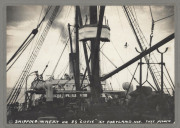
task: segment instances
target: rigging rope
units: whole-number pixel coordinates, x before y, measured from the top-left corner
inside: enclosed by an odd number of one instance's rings
[[[105,55],[102,51],[101,51],[100,51],[105,58],[116,68],[118,67]]]
[[[23,85],[18,85],[18,82],[21,82],[21,78],[23,78],[25,76],[22,74],[26,72],[21,73],[21,74],[18,80],[17,81],[17,82],[14,87],[13,87],[9,96],[8,97],[7,101],[9,101],[9,103],[8,103],[9,105],[13,97],[14,94],[15,96],[18,90],[17,88],[18,86],[22,86]],[[46,13],[46,15],[49,11],[51,7],[47,7],[49,8]],[[46,17],[42,18],[44,19]],[[9,100],[10,98],[10,102]],[[43,20],[42,20],[42,21],[43,21]]]
[[[124,33],[124,29],[121,21],[120,14],[118,8],[119,7],[116,8],[117,10],[120,22],[121,27]]]
[[[143,33],[139,26],[139,25],[134,17],[134,15],[132,13],[131,8],[127,6],[123,6],[124,11],[133,31],[135,35],[139,45],[142,51],[144,50],[144,47],[146,47],[145,42],[149,47],[149,44],[147,42],[146,38],[145,38]],[[157,74],[159,75],[157,67],[154,68],[156,69],[152,69],[152,66],[149,66],[149,69],[152,77],[155,84],[159,91],[160,89],[159,87],[160,81],[158,81]],[[150,58],[151,60],[151,62],[156,61],[156,63],[158,63],[157,59],[153,53],[152,51],[151,56],[152,54],[155,60],[154,61],[152,57]],[[149,61],[149,57],[148,59],[146,55],[145,58],[145,59],[147,63]],[[167,79],[166,75],[164,73],[164,75],[166,78]],[[143,43],[143,47],[142,45]],[[154,71],[155,70],[157,71]]]
[[[64,74],[67,69],[68,65],[69,67],[69,63],[68,61],[65,67],[64,65],[64,67],[60,73],[59,73],[58,77],[60,80],[63,74]]]
[[[30,49],[29,52],[29,58],[32,51],[34,42],[38,42],[37,41],[40,35],[40,33],[42,29],[43,23],[45,22],[43,22],[39,29],[38,35],[36,37],[37,39],[36,40],[34,39],[32,43],[30,44],[32,44]]]
[[[153,35],[154,25],[154,23],[165,19],[170,17],[174,15],[174,14],[168,16],[155,21],[154,20],[151,7],[149,6],[152,20],[152,25],[150,39],[150,47],[151,47]],[[170,83],[169,80],[168,80],[166,75],[164,74],[167,81],[172,89],[173,89],[173,88]],[[171,78],[167,70],[166,70],[170,80],[172,79]],[[173,82],[171,81],[172,83],[173,85]],[[149,56],[150,58],[150,53]],[[155,59],[157,60],[156,57]],[[166,68],[166,67],[165,66],[165,68]],[[166,86],[166,88],[167,88],[167,87]]]
[[[55,66],[51,75],[51,77],[54,77],[54,74],[56,69],[63,54],[67,46],[68,42],[70,38],[69,37],[66,43],[60,56]],[[57,45],[59,41],[62,37],[62,35],[64,28],[63,29],[60,34],[58,40],[56,44]],[[67,20],[67,16],[68,17],[71,10],[71,7],[70,7],[68,12],[65,17],[66,19],[64,20]],[[73,31],[74,31],[74,27],[71,33],[71,35]],[[62,10],[61,9],[61,11],[62,11]],[[52,58],[52,57],[51,56],[51,58]]]
[[[40,35],[41,30],[44,22],[42,22],[42,26],[41,24],[40,29],[37,37],[36,42],[37,42]],[[40,23],[40,19],[43,11],[44,9],[43,5],[42,8],[38,22],[39,23]],[[33,45],[31,45],[30,51],[29,54],[31,53],[33,46],[32,48]],[[48,6],[47,10],[49,10],[51,6]],[[33,40],[32,44],[35,42],[35,40]],[[38,26],[38,25],[37,24],[37,26]]]
[[[61,32],[58,38],[58,40],[55,46],[53,47],[58,48],[56,47],[59,41],[62,37],[61,34],[62,36],[62,32]],[[49,60],[48,63],[48,65],[51,60],[53,55],[51,54],[53,53],[51,53],[50,58],[47,60]],[[59,16],[59,15],[61,12],[63,8],[59,11],[59,12],[56,17]],[[53,48],[51,48],[51,51],[52,51]]]
[[[67,65],[65,69],[63,74],[65,74],[66,71],[69,65],[69,63],[67,63]],[[70,78],[69,80],[64,83],[64,85],[71,80]],[[60,79],[59,79],[58,84],[59,86],[59,82],[62,80]]]
[[[62,52],[56,64],[54,69],[53,70],[51,77],[55,76],[54,75],[54,73],[58,65],[63,54],[68,43],[69,42],[67,42],[64,47]]]
[[[55,67],[52,73],[51,77],[54,77],[54,73],[57,67],[64,52],[67,46],[68,42],[70,39],[69,37],[65,45],[61,54]],[[69,15],[70,11],[72,7],[70,7],[69,11],[65,17],[66,17],[66,20]],[[64,73],[65,73],[69,65],[69,63],[68,63],[65,69]],[[58,41],[58,43],[61,36],[62,38],[62,31],[59,37]],[[71,33],[71,35],[73,31],[74,31],[74,27]],[[58,85],[60,81],[59,79],[58,83]],[[59,73],[62,74],[62,73],[63,72]],[[68,82],[67,80],[66,84]],[[64,28],[63,29],[64,31]],[[60,75],[59,74],[59,76],[60,76]],[[70,81],[70,80],[69,79],[69,81]]]
[[[108,88],[111,88],[113,91],[110,79],[108,79],[109,83],[108,86],[109,84]],[[106,63],[103,64],[106,66],[104,66],[106,69],[107,72],[108,70]],[[112,77],[111,78],[112,80]]]
[[[138,64],[135,70],[131,80],[127,91],[125,97],[126,98],[128,93],[133,80],[136,72],[139,65],[140,64]],[[138,84],[139,84],[139,83],[138,82]]]
[[[45,18],[47,15],[51,7],[49,7],[45,15],[41,21],[37,26],[37,28],[32,30],[32,31],[29,35],[21,45],[18,49],[9,60],[7,63],[7,67],[9,63],[11,63],[12,60],[16,58],[15,57],[19,54],[20,54],[18,58],[20,57],[21,53],[19,52],[23,51],[21,52],[25,51],[22,49],[26,49],[28,45],[29,45],[32,40],[29,40],[28,42],[28,40],[31,36],[33,33],[33,39],[35,37],[38,32],[38,29],[42,23],[45,19]],[[11,68],[12,66],[16,61],[10,66]],[[10,68],[7,70],[8,71]]]
[[[24,80],[27,74],[30,69],[29,66],[31,66],[32,63],[28,63],[28,61],[25,67],[25,68],[23,69],[28,71],[23,71],[20,76],[17,82],[14,87],[15,87],[12,91],[7,100],[8,102],[8,104],[12,104],[13,103],[17,100],[17,96],[18,96],[21,90],[22,86],[24,82]],[[33,56],[30,57],[29,61],[31,58],[31,57],[35,57]],[[35,52],[37,49],[34,49]],[[12,98],[11,96],[12,94]]]
[[[156,91],[158,90],[155,88],[154,87],[147,79],[147,83]]]
[[[52,24],[59,9],[59,6],[56,6],[53,11],[45,28],[42,35],[41,36],[36,45],[33,51],[31,56],[25,66],[24,69],[15,85],[12,90],[10,95],[8,96],[7,103],[7,111],[9,111],[10,107],[10,105],[16,102],[19,95],[21,91],[21,89],[29,72],[30,71],[33,64],[37,56],[42,45],[49,30]]]
[[[51,77],[53,77],[56,69],[59,63],[64,52],[67,46],[68,42],[70,39],[69,37],[66,43],[60,56],[56,64],[54,69],[53,70]],[[71,33],[71,35],[73,31],[74,31],[74,27]]]
[[[133,7],[134,13],[137,20],[137,22],[138,24],[138,20],[136,12],[134,5]]]
[[[105,44],[105,41],[100,48],[101,50]]]
[[[124,64],[124,62],[122,58],[114,45],[112,40],[111,40],[113,47],[118,54],[118,55],[120,58],[123,64]],[[133,75],[127,66],[127,69],[131,75],[132,77]],[[135,80],[137,83],[139,82],[135,79]]]
[[[169,77],[172,85],[173,85],[173,87],[172,86],[170,87],[174,90],[173,88],[174,87],[175,89],[175,86],[169,73],[167,69],[166,65],[164,66]]]
[[[150,37],[149,47],[153,46],[152,45],[152,41],[154,29],[154,20],[151,8],[151,6],[149,6],[151,16],[152,22],[151,32]],[[148,79],[148,70],[150,67],[149,61],[151,60],[149,60],[151,56],[151,53],[149,53],[149,59],[146,61],[148,62],[147,65],[147,70],[146,81],[150,84],[147,79]]]
[[[69,16],[71,9],[71,7],[70,7],[67,12],[66,16],[65,17],[65,23],[67,23],[67,17]],[[63,27],[58,39],[57,44],[55,45],[57,45],[59,41],[62,37],[62,34],[64,30],[64,27]],[[66,30],[65,32],[68,33],[66,32],[67,30],[67,28]],[[61,9],[61,11],[62,11],[62,10]]]
[[[172,15],[170,15],[166,17],[159,19],[153,22],[157,22],[165,19],[170,17],[174,15],[173,13]]]
[[[27,45],[26,43],[24,47],[23,45],[24,49],[23,50],[14,61],[9,67],[6,71],[6,72],[11,68],[21,55],[29,44],[33,39],[34,39],[35,35],[32,37],[31,38],[27,43]]]
[[[100,51],[105,58],[116,68],[118,67],[105,55],[102,51],[101,49]],[[87,45],[90,51],[90,47],[87,43]]]
[[[40,13],[40,15],[38,21],[39,24],[40,20],[44,7],[43,8],[43,5]]]
[[[152,23],[151,32],[150,37],[150,41],[149,45],[151,48],[152,44],[152,41],[154,29],[154,22],[155,24],[152,12],[151,7],[149,5],[151,15]],[[149,56],[150,58],[150,53]]]

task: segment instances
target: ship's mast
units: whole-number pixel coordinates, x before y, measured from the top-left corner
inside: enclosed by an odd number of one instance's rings
[[[92,54],[91,61],[91,72],[92,74],[90,82],[91,89],[92,99],[97,93],[96,94],[97,89],[96,91],[97,81],[94,79],[99,77],[99,52],[95,53],[95,47],[96,39],[92,39],[90,40],[91,44],[90,42],[91,46],[91,56]],[[90,6],[89,10],[90,12],[90,24],[97,24],[97,6]],[[95,55],[96,55],[96,58],[92,56]],[[99,47],[98,44],[97,47]]]
[[[98,71],[99,67],[99,51],[96,55],[96,59],[94,58],[91,59],[91,63],[92,75],[94,75],[98,77],[99,75],[99,69]],[[90,6],[90,24],[93,24],[91,25],[96,24],[97,24],[97,6]],[[95,47],[96,39],[92,39],[90,40],[91,42],[91,53],[92,55],[95,51]],[[93,69],[94,68],[97,70],[93,71]],[[97,45],[97,49],[99,46],[100,45]],[[95,63],[96,60],[96,65],[94,65]]]
[[[79,20],[78,16],[79,18],[78,6],[76,6],[75,22],[76,36],[76,57],[75,61],[76,59],[75,66],[75,80],[76,90],[79,91],[80,91],[80,75],[79,60]],[[79,94],[77,94],[77,97],[79,97]]]
[[[100,44],[100,40],[103,40],[100,35],[101,35],[102,29],[106,29],[109,31],[110,29],[106,27],[103,28],[103,24],[102,26],[103,21],[105,6],[101,6],[99,16],[97,13],[97,6],[90,6],[89,10],[90,12],[90,25],[84,26],[83,25],[79,6],[76,6],[76,19],[75,17],[76,23],[76,53],[75,74],[75,78],[76,90],[79,91],[81,90],[79,84],[80,83],[79,78],[79,55],[79,40],[83,42],[83,46],[85,55],[86,64],[88,73],[90,80],[91,95],[94,102],[95,100],[95,99],[99,97],[102,92],[102,88],[100,78],[100,67],[99,62],[100,58],[99,54]],[[91,46],[90,51],[90,55],[88,59],[88,56],[86,46],[86,41],[90,41]],[[109,41],[108,37],[104,36],[104,41]],[[85,28],[90,28],[93,30],[87,32],[87,29],[83,29]],[[89,58],[90,60],[91,69],[89,66]],[[78,35],[79,33],[80,30],[81,35]],[[91,35],[90,37],[88,38],[89,35]],[[84,34],[85,35],[87,36],[84,37]],[[93,34],[93,37],[91,37],[92,36]],[[99,18],[99,22],[98,20]]]
[[[98,98],[102,92],[102,87],[100,81],[100,67],[99,62],[100,58],[99,56],[100,42],[100,38],[102,27],[102,23],[104,14],[105,6],[101,6],[100,10],[99,21],[97,19],[97,6],[90,6],[90,24],[95,24],[97,25],[97,29],[96,38],[90,40],[91,42],[91,56],[92,54],[91,61],[91,68],[92,76],[90,82],[91,80],[91,86],[92,98]]]

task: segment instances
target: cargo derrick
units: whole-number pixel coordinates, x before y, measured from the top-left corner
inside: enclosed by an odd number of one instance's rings
[[[129,103],[127,107],[129,112],[130,112],[133,117],[133,119],[137,119],[137,118],[141,120],[148,119],[162,119],[163,115],[164,117],[164,118],[168,119],[171,118],[173,122],[173,115],[172,115],[168,118],[168,116],[170,108],[173,108],[174,96],[175,95],[172,96],[162,93],[161,94],[157,92],[153,92],[151,87],[142,86],[142,84],[141,82],[141,86],[137,86],[136,90],[128,94],[131,96]],[[150,48],[142,52],[137,56],[123,65],[106,75],[102,77],[101,76],[101,81],[103,81],[107,79],[117,73],[126,68],[130,65],[147,55],[153,51],[158,49],[160,47],[167,43],[173,39],[174,39],[174,34],[172,34],[170,35],[156,44]]]
[[[167,102],[169,102],[171,96],[169,91],[167,88],[167,84],[165,84],[163,77],[164,75],[167,81],[167,78],[163,71],[163,65],[165,65],[163,61],[163,53],[160,52],[157,47],[157,51],[161,54],[161,62],[157,62],[157,60],[153,53],[149,53],[149,56],[144,56],[146,63],[142,63],[142,59],[141,58],[139,63],[140,67],[140,78],[139,85],[135,91],[139,92],[139,94],[138,95],[134,97],[136,101],[135,105],[140,105],[136,107],[132,110],[137,111],[134,109],[139,109],[138,112],[138,116],[143,119],[146,118],[151,118],[148,116],[153,116],[150,114],[158,112],[157,113],[157,119],[162,119],[164,115],[164,118],[168,119],[169,115],[168,117],[169,111],[168,111],[170,104]],[[143,34],[135,17],[130,6],[123,6],[124,11],[126,15],[130,25],[136,38],[138,44],[140,48],[140,51],[135,50],[140,53],[146,50],[146,48],[150,47],[151,48],[152,43],[153,33],[155,22],[159,21],[163,19],[167,18],[167,17],[154,21],[151,9],[151,6],[150,9],[152,21],[152,25],[149,44],[148,44],[146,39]],[[147,99],[151,96],[155,94],[149,92],[147,95],[144,91],[143,93],[142,89],[142,85],[147,82],[152,88],[153,86],[146,80],[143,84],[142,81],[142,65],[145,64],[146,64],[153,79],[154,83],[156,86],[155,93],[157,93],[157,99],[159,99],[159,102],[155,102],[152,98],[152,100]],[[169,85],[173,91],[173,87],[170,85],[172,84],[173,86],[173,83],[169,83]],[[153,107],[149,107],[147,106],[152,106],[150,105],[154,105]],[[166,90],[168,94],[163,93],[165,92]],[[167,49],[167,47],[165,51],[166,53]],[[169,75],[169,79],[171,79],[170,77]],[[145,87],[143,87],[143,88],[147,88]],[[172,121],[174,120],[172,119],[171,119]]]
[[[127,18],[132,29],[138,44],[140,48],[140,52],[142,52],[147,48],[151,47],[152,45],[153,34],[154,28],[155,23],[170,17],[174,15],[172,15],[156,20],[154,20],[151,9],[151,7],[149,7],[150,9],[152,21],[152,24],[150,38],[150,42],[148,43],[138,23],[136,18],[133,13],[132,8],[129,6],[123,6],[124,12]],[[163,83],[161,81],[162,75],[160,70],[162,70],[161,67],[156,65],[156,63],[158,63],[157,59],[153,52],[148,55],[150,56],[144,56],[144,58],[148,66],[148,69],[152,77],[154,83],[156,87],[159,92],[161,91],[161,88],[159,88],[163,85],[163,87],[167,90],[163,90],[166,91],[170,94],[170,93],[167,87],[167,83],[166,85],[164,81]],[[167,70],[168,78],[164,72],[163,73],[165,78],[172,90],[174,90],[174,84],[171,79],[171,78],[168,73],[168,71]],[[170,81],[168,80],[169,78],[170,80]]]
[[[79,30],[79,34],[78,36],[79,40],[83,42],[84,45],[87,42],[85,41],[91,40],[91,42],[92,46],[90,47],[94,46],[94,50],[96,50],[97,50],[98,45],[97,43],[95,48],[94,44],[92,44],[92,40],[96,41],[97,40],[98,32],[99,34],[101,33],[101,36],[99,40],[108,41],[109,41],[109,37],[103,37],[104,32],[106,32],[110,30],[109,27],[105,26],[106,25],[101,26],[101,29],[102,33],[100,31],[97,27],[98,26],[93,24],[87,25],[87,24],[83,26],[82,23],[80,11],[80,7],[76,7],[78,15],[76,14],[77,17],[79,17],[77,22],[80,22],[77,24],[76,22],[76,26],[80,26]],[[95,97],[92,97],[94,103],[95,102],[96,102],[99,94],[99,97],[102,92],[103,91],[99,91],[102,89],[101,86],[102,82],[101,83],[101,84],[98,84],[98,79],[94,80],[93,80],[92,76],[93,68],[92,68],[97,62],[96,63],[97,59],[99,61],[99,59],[92,57],[98,54],[99,51],[95,51],[97,52],[97,54],[93,55],[94,51],[93,52],[91,51],[89,58],[88,58],[85,47],[84,46],[84,51],[86,55],[85,57],[86,61],[87,68],[88,70],[89,60],[91,58],[91,70],[89,66],[89,69],[88,74],[90,77],[90,86],[91,90],[90,92],[91,96],[93,96]],[[112,76],[116,73],[122,70],[150,53],[163,45],[174,38],[174,34],[172,34],[147,50],[146,50],[136,57],[125,64],[118,68],[114,71],[102,77],[101,78],[101,82]],[[77,54],[72,52],[72,50],[71,51],[71,56],[72,66],[74,74],[75,80],[77,74],[74,68],[78,62],[77,61]],[[86,34],[86,28],[91,28],[91,31],[92,29],[94,33],[92,33],[91,37],[87,37],[89,36]],[[82,90],[78,90],[78,87],[77,90],[75,92],[71,92],[69,93],[79,94],[83,92]],[[142,92],[141,95],[143,95],[145,89],[146,90],[147,90],[146,87],[140,87],[142,88]],[[97,79],[99,76],[99,70],[95,72],[94,76],[98,75]],[[141,99],[138,101],[146,101],[139,97]],[[53,80],[52,82],[51,80],[51,86],[53,82],[57,80]],[[74,54],[74,57],[72,59],[72,53]],[[137,88],[138,92],[140,90],[138,86]],[[100,69],[97,67],[93,69]],[[85,37],[82,35],[86,35],[87,36]],[[85,92],[86,94],[89,92]],[[94,61],[96,62],[92,63]],[[78,47],[77,45],[76,48]],[[96,65],[97,66],[100,64]],[[133,98],[133,93],[132,96]],[[57,82],[56,84],[58,84]],[[68,93],[67,91],[66,93]],[[138,108],[137,106],[136,108]],[[142,113],[141,111],[140,113]],[[77,18],[76,19],[77,21]],[[91,49],[92,51],[92,48]],[[92,84],[93,83],[95,84]]]
[[[162,112],[168,109],[163,107],[157,103],[160,101],[164,101],[164,106],[166,106],[166,98],[170,97],[164,94],[163,93],[163,79],[161,82],[161,88],[162,95],[154,94],[151,87],[147,87],[143,86],[142,79],[142,64],[143,66],[142,58],[146,56],[152,52],[168,42],[174,38],[174,34],[172,34],[167,37],[148,49],[142,51],[139,55],[134,58],[110,73],[100,78],[99,52],[100,46],[100,41],[109,42],[110,30],[109,26],[102,24],[104,13],[105,7],[103,6],[100,7],[100,11],[99,20],[97,18],[97,6],[90,6],[90,24],[83,25],[81,16],[80,7],[76,5],[75,22],[76,36],[75,47],[75,51],[73,51],[72,39],[70,29],[71,24],[68,24],[69,36],[71,51],[69,55],[69,75],[65,74],[65,79],[54,79],[53,77],[47,80],[43,80],[42,73],[40,76],[36,71],[36,79],[32,82],[30,90],[26,91],[26,98],[25,102],[26,106],[24,110],[33,110],[33,112],[38,112],[36,118],[38,117],[42,118],[50,115],[59,120],[65,119],[67,120],[84,118],[90,119],[93,117],[98,118],[99,115],[106,119],[110,117],[108,113],[114,111],[111,109],[115,108],[116,114],[111,118],[113,119],[118,115],[119,120],[119,115],[128,112],[128,115],[132,115],[131,119],[150,119],[154,119],[156,118],[151,116],[148,112],[159,114],[161,120],[163,116],[168,116]],[[138,60],[141,60],[139,64],[141,68],[140,69],[140,81],[139,85],[135,91],[133,91],[132,84],[127,83],[122,86],[126,94],[120,97],[116,98],[112,96],[117,93],[118,97],[122,91],[102,90],[102,85],[105,85],[105,80],[122,70],[126,68]],[[83,76],[80,74],[79,61],[79,44],[81,41],[83,44],[83,48],[85,56],[86,66],[86,70]],[[129,110],[122,112],[125,109],[121,109],[119,105],[119,101],[122,97],[129,98],[127,109]],[[112,97],[107,104],[103,106],[105,102],[100,102],[100,97],[102,93],[108,97],[108,95]],[[41,93],[41,97],[35,101],[35,105],[32,105],[33,95]],[[91,46],[89,58],[87,52],[86,45],[87,41],[91,41]],[[104,111],[104,107],[105,107],[110,104],[113,107]],[[90,83],[90,85],[86,77],[86,72],[88,72]],[[59,62],[59,59],[53,72],[53,74]],[[162,111],[157,113],[156,109]],[[66,89],[67,86],[72,88]],[[55,97],[55,96],[59,95],[59,98]],[[157,90],[160,89],[157,86]],[[147,106],[151,106],[148,109]],[[156,88],[152,89],[156,90]],[[89,114],[89,110],[91,110]],[[38,113],[39,108],[40,110]]]
[[[152,52],[156,49],[157,49],[159,53],[160,53],[158,49],[161,45],[163,45],[174,38],[174,34],[173,34],[169,36],[152,47],[151,46],[152,38],[152,34],[151,33],[150,43],[150,47],[147,51],[145,48],[147,48],[145,44],[144,40],[146,41],[144,36],[136,20],[133,15],[131,8],[127,6],[123,6],[124,11],[135,35],[137,41],[141,51],[137,51],[141,54],[140,55],[134,58],[125,64],[118,68],[117,69],[101,78],[101,80],[104,80],[112,76],[116,73],[122,70],[131,64],[138,60],[140,60],[139,64],[140,66],[139,86],[137,86],[137,89],[129,94],[131,96],[128,107],[131,112],[135,115],[135,119],[138,118],[141,120],[146,118],[147,119],[151,119],[150,115],[147,114],[153,114],[157,112],[160,116],[158,118],[162,119],[162,117],[163,113],[165,117],[168,117],[168,103],[171,96],[163,80],[163,73],[164,75],[163,69],[163,65],[165,65],[163,62],[163,57],[161,52],[161,63],[156,62],[152,61],[154,60],[151,58],[155,56],[150,56]],[[149,83],[152,86],[150,87],[141,86],[146,82],[149,82],[146,80],[143,84],[142,81],[142,65],[146,63],[156,86],[156,88],[155,88]],[[159,99],[160,103],[156,102],[159,100],[154,101],[152,97],[153,93],[152,92],[152,88],[154,89],[157,94],[157,99]],[[161,64],[161,75],[157,74],[157,68],[154,64]],[[163,88],[165,87],[169,95],[165,94]],[[147,62],[143,64],[142,59],[144,57],[146,61]],[[154,107],[148,107],[151,109],[149,110],[147,105],[152,106],[153,103]],[[154,28],[154,23],[152,23],[152,32]],[[150,101],[149,97],[151,97],[152,98]],[[146,112],[144,111],[149,112],[151,113],[145,113]],[[149,53],[149,57],[147,56]]]

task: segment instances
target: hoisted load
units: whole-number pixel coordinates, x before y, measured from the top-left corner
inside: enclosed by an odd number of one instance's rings
[[[88,24],[90,25],[85,25],[79,28],[79,40],[82,41],[86,41],[91,39],[95,39],[97,35],[97,28],[98,28],[97,24]],[[105,42],[109,42],[110,40],[110,28],[106,25],[102,25],[101,37],[100,40]]]

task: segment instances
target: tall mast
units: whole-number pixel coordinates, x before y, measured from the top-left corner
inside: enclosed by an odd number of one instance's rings
[[[91,44],[91,56],[92,54],[91,61],[91,70],[92,76],[90,82],[91,90],[92,98],[94,99],[98,93],[97,92],[96,86],[98,86],[98,84],[96,80],[97,79],[99,78],[99,52],[95,53],[95,47],[96,39],[92,39],[90,40]],[[90,6],[90,24],[97,24],[97,6]],[[96,47],[99,48],[99,46]],[[96,56],[96,57],[93,56],[97,55]]]
[[[99,75],[99,70],[98,71],[97,69],[99,69],[99,53],[95,56],[97,57],[95,58],[92,57],[91,62],[92,75],[100,76]],[[93,24],[91,25],[96,24],[97,24],[97,6],[90,6],[90,24]],[[91,39],[91,53],[92,55],[95,51],[95,45],[96,39]],[[93,71],[94,65],[97,71]],[[95,65],[94,64],[96,60],[98,60],[96,64],[97,65]],[[98,45],[97,47],[99,47]]]
[[[76,90],[79,91],[80,91],[80,78],[79,63],[79,29],[78,31],[79,27],[79,26],[78,22],[79,24],[78,15],[79,17],[78,10],[78,6],[76,6],[75,22],[76,34],[76,59],[75,68],[76,66],[75,71],[75,80]],[[79,97],[79,94],[77,94],[77,97]]]
[[[103,18],[104,14],[105,6],[101,6],[99,18],[99,21],[97,21],[97,6],[90,6],[90,24],[95,25],[97,25],[97,29],[96,38],[90,40],[91,42],[91,56],[92,54],[91,61],[91,68],[92,72],[91,83],[90,82],[91,86],[92,98],[96,99],[97,98],[99,97],[102,92],[102,87],[100,81],[100,67],[99,62],[100,58],[99,56],[100,42],[100,38],[102,27]]]

